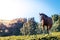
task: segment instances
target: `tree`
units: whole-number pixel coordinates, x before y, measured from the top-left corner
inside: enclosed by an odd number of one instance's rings
[[[36,20],[35,22],[34,18],[29,18],[27,22],[25,23],[24,24],[22,29],[21,30],[22,34],[27,35],[27,34],[29,35],[32,34],[30,35],[35,34],[37,33],[36,29],[37,25]]]
[[[52,30],[59,31],[60,31],[60,15],[56,14],[55,13],[52,17],[54,23],[53,24]]]
[[[58,19],[59,15],[58,14],[54,14],[53,16],[52,14],[53,23],[55,23]]]

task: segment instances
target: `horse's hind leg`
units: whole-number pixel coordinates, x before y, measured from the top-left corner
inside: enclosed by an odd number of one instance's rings
[[[49,33],[51,33],[51,31],[52,25],[50,25],[48,29],[49,29]]]
[[[49,26],[51,25],[47,26],[47,33],[50,34],[51,32],[50,33],[51,26]]]

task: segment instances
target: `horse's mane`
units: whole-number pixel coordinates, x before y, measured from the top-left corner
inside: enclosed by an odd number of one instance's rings
[[[40,15],[44,15],[42,16],[49,17],[45,14],[41,13]]]

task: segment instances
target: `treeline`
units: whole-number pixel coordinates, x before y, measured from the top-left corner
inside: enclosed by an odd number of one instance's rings
[[[9,26],[4,25],[4,23],[0,23],[0,36],[13,35],[29,35],[38,34],[42,34],[42,27],[40,21],[39,23],[35,21],[34,16],[33,18],[29,18],[28,21],[26,18],[22,19],[14,19],[17,21],[13,23],[8,25]],[[56,14],[52,15],[51,17],[53,21],[53,25],[51,29],[51,31],[60,31],[60,15]],[[14,21],[13,19],[12,23]]]
[[[60,31],[60,15],[59,14],[55,14],[53,15],[52,16],[53,24],[52,31]]]

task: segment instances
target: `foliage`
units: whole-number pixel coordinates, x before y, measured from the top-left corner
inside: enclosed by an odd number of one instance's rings
[[[60,15],[56,14],[54,14],[53,16],[52,14],[53,24],[52,30],[56,31],[60,31]]]
[[[53,14],[55,15],[52,15],[53,22],[55,23],[58,19],[59,15],[57,14]]]
[[[35,34],[37,33],[36,29],[38,25],[37,24],[34,19],[35,18],[29,18],[29,20],[25,23],[24,24],[22,29],[21,30],[21,31],[23,35],[28,35],[26,34],[30,35]]]

